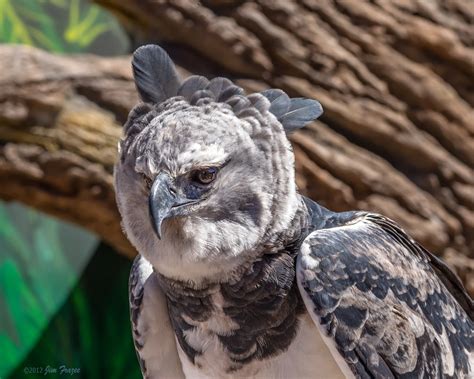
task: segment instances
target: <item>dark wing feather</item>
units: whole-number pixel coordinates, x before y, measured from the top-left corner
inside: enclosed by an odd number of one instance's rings
[[[133,54],[132,65],[135,82],[138,91],[143,101],[151,103],[159,103],[171,97],[176,96],[178,89],[180,85],[180,81],[173,62],[165,51],[160,47],[156,45],[146,45],[137,49]]]
[[[153,273],[152,265],[139,254],[135,259],[131,270],[129,282],[129,300],[132,330],[132,335],[141,369],[144,378],[170,378],[183,379],[184,375],[178,355],[174,331],[171,325],[165,296],[159,285],[157,277]]]
[[[399,241],[408,249],[425,261],[429,263],[432,268],[448,290],[466,312],[472,321],[474,318],[474,303],[464,287],[460,279],[444,262],[415,241],[410,237],[393,221],[385,217],[375,214],[368,214],[366,217],[376,224],[379,225],[395,239]]]
[[[321,228],[312,232],[303,242],[297,265],[297,275],[299,287],[309,313],[325,335],[333,339],[339,352],[355,375],[361,378],[379,378],[444,377],[466,378],[473,374],[474,326],[472,318],[472,301],[456,278],[445,265],[441,263],[414,241],[392,221],[380,215],[358,212],[350,212],[341,214],[333,214]],[[455,290],[451,294],[449,285]]]
[[[182,96],[189,101],[192,97],[197,91],[205,89],[209,85],[209,80],[203,76],[193,75],[186,79],[182,84],[178,91],[178,96]]]
[[[219,98],[225,90],[231,87],[232,87],[236,86],[229,79],[221,77],[216,77],[211,80],[208,85],[206,89],[210,91],[214,94],[214,99],[219,99]]]
[[[138,327],[138,320],[142,311],[144,288],[144,282],[145,282],[140,269],[142,259],[140,255],[137,255],[133,262],[129,278],[129,298],[130,316],[133,341],[135,346],[137,358],[138,359],[143,377],[147,377],[147,372],[145,363],[140,356],[140,352],[143,347],[143,338]]]

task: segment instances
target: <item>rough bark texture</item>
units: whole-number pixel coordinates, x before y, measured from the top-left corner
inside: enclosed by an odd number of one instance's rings
[[[302,0],[294,1],[208,1],[172,0],[166,1],[94,0],[115,12],[137,44],[153,41],[162,43],[186,73],[230,76],[251,92],[268,87],[279,87],[294,95],[319,99],[326,110],[322,119],[292,137],[297,158],[297,179],[300,190],[333,210],[364,209],[377,211],[397,220],[411,235],[456,268],[472,294],[474,290],[474,68],[474,8],[464,0],[414,1],[374,0],[370,2]],[[2,46],[0,50],[0,125],[0,198],[17,200],[89,228],[130,256],[134,251],[121,234],[112,188],[112,168],[121,124],[137,99],[131,79],[129,58],[61,57],[22,47]]]

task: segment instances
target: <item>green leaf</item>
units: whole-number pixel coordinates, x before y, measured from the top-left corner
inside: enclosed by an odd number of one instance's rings
[[[0,41],[21,43],[29,45],[36,45],[45,48],[52,49],[55,51],[64,51],[61,40],[59,37],[53,21],[49,15],[44,11],[42,2],[23,0],[0,0],[0,9],[2,9],[2,23],[4,27],[1,30]]]
[[[108,30],[111,27],[105,23],[100,23],[100,12],[98,7],[94,6],[90,6],[87,10],[84,16],[81,17],[80,12],[79,0],[71,0],[71,3],[69,15],[69,24],[64,33],[65,40],[72,44],[76,44],[82,47],[85,47],[89,45],[101,34]]]
[[[125,37],[116,20],[99,7],[84,0],[0,0],[0,42],[17,43],[36,46],[55,52],[77,52],[88,50],[101,36],[106,35],[108,40],[119,49],[123,49]]]

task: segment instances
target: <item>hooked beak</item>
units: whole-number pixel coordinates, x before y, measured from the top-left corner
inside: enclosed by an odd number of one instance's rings
[[[151,188],[149,196],[149,210],[153,228],[158,238],[161,239],[162,235],[161,227],[164,220],[175,215],[173,211],[176,208],[182,205],[194,203],[197,201],[196,200],[192,200],[178,196],[172,185],[172,181],[170,177],[167,173],[161,172],[155,179]]]

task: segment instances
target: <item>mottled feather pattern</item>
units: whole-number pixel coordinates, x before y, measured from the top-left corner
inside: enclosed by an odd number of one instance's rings
[[[129,280],[129,298],[130,318],[132,330],[132,334],[135,347],[142,374],[144,378],[147,378],[147,372],[145,363],[140,357],[139,353],[143,347],[142,337],[138,328],[138,320],[140,316],[142,305],[144,289],[143,285],[144,282],[139,269],[141,256],[138,255],[134,260],[130,273]]]
[[[421,247],[394,222],[382,216],[364,212],[333,213],[297,193],[294,174],[294,158],[287,134],[322,115],[321,105],[315,100],[289,97],[283,90],[273,89],[247,95],[242,88],[225,78],[190,77],[181,82],[171,59],[161,47],[149,45],[136,50],[132,64],[137,89],[144,102],[133,109],[124,128],[124,140],[120,142],[120,157],[115,170],[117,202],[127,236],[143,257],[134,262],[130,278],[130,306],[133,337],[144,375],[150,377],[232,378],[237,377],[304,377],[413,378],[472,378],[474,360],[473,303],[458,279],[443,262]],[[151,198],[146,183],[162,174],[169,177],[174,194],[199,201],[187,206],[179,216],[163,221],[163,232],[160,238],[154,235],[147,204]],[[199,168],[212,166],[219,172],[210,186],[197,192],[193,174]]]
[[[365,218],[380,226],[394,239],[416,255],[423,261],[429,263],[431,269],[435,271],[438,277],[452,294],[467,314],[472,321],[474,318],[474,302],[468,294],[461,281],[449,268],[443,261],[431,253],[415,241],[393,221],[387,218],[377,214],[367,214]]]
[[[317,318],[318,322],[326,334],[334,340],[337,348],[357,377],[364,378],[426,378],[466,378],[472,373],[469,360],[474,348],[474,323],[436,275],[424,250],[391,221],[379,215],[359,212],[353,212],[351,221],[349,212],[328,219],[328,227],[312,232],[304,242],[298,264],[298,274],[306,305]]]
[[[141,103],[133,108],[129,113],[128,118],[124,126],[123,131],[125,138],[119,141],[119,152],[121,161],[123,162],[124,157],[128,154],[130,145],[134,140],[137,135],[147,126],[156,115],[156,113],[152,111],[155,109],[149,104],[145,103]]]
[[[216,337],[224,350],[222,359],[227,360],[226,373],[231,373],[256,360],[261,360],[277,355],[286,350],[294,338],[297,331],[299,316],[304,312],[304,306],[298,292],[295,276],[294,262],[299,244],[295,240],[299,230],[307,223],[302,207],[285,233],[271,238],[276,251],[265,248],[260,257],[238,274],[238,280],[231,280],[225,283],[216,283],[210,284],[201,289],[194,288],[185,283],[160,276],[161,286],[167,295],[171,320],[179,343],[186,355],[194,364],[200,365],[203,341],[196,342],[188,337],[192,334],[205,335],[209,338]],[[226,327],[221,329],[221,323],[226,323]],[[220,304],[216,304],[216,299],[220,299]]]
[[[299,296],[294,277],[293,259],[290,255],[283,253],[272,255],[267,255],[253,265],[237,284],[224,284],[209,288],[205,291],[195,290],[185,285],[175,286],[168,294],[170,314],[172,322],[179,344],[190,360],[197,364],[202,353],[201,344],[194,344],[184,337],[192,333],[206,333],[217,337],[224,350],[223,358],[229,359],[228,372],[235,371],[250,362],[278,354],[287,348],[296,334],[298,323],[298,315],[303,312],[304,307]],[[213,299],[216,294],[224,300],[223,314],[235,325],[234,329],[221,331],[214,329],[216,315],[219,311]],[[169,279],[161,278],[164,288],[168,287]]]
[[[169,318],[165,295],[159,286],[157,278],[150,263],[139,254],[135,259],[132,266],[129,283],[129,297],[132,334],[138,359],[143,377],[149,379],[162,378],[185,379],[178,355],[175,338]]]

